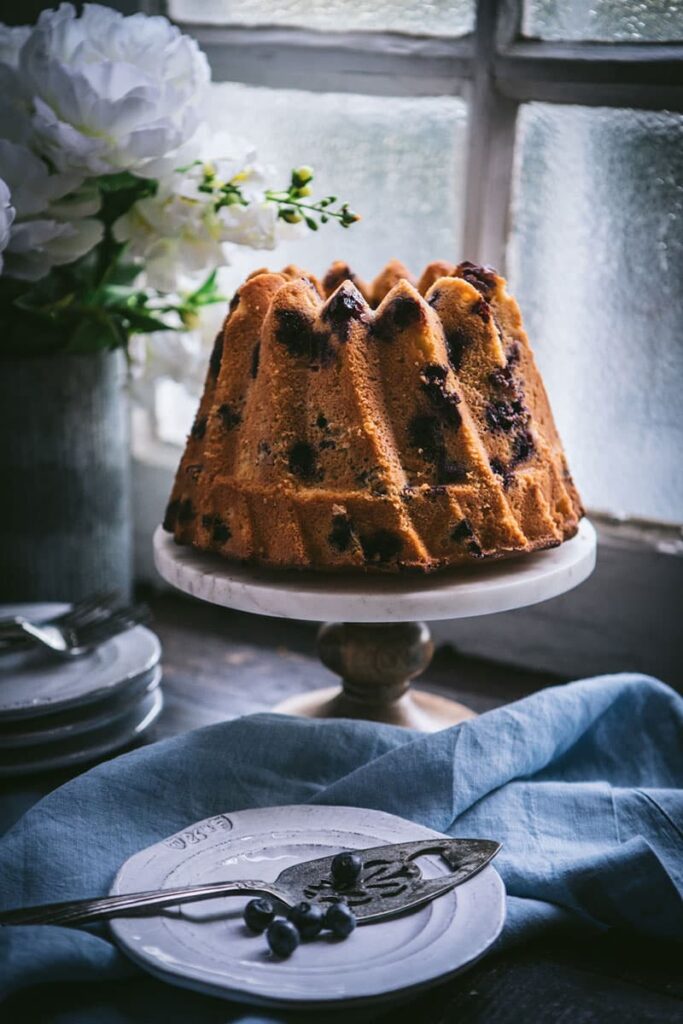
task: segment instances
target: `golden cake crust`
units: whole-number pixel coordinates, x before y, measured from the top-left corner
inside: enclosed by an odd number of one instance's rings
[[[441,262],[428,265],[417,284],[400,262],[392,260],[370,285],[362,281],[342,262],[334,263],[322,280],[292,265],[278,273],[256,270],[238,290],[214,347],[198,412],[180,464],[164,523],[178,541],[233,558],[269,566],[358,571],[427,571],[556,546],[575,534],[583,512],[514,298],[507,294],[504,280],[491,268]]]

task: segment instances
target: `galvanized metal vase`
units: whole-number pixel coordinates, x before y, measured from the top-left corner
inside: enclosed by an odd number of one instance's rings
[[[131,585],[130,455],[125,355],[120,351],[106,351],[85,355],[60,355],[0,361],[0,601],[74,601],[96,590],[116,588],[128,597]]]

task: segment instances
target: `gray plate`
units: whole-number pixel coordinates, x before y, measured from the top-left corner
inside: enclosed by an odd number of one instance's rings
[[[0,725],[0,752],[20,747],[37,746],[63,741],[120,720],[146,695],[156,689],[162,678],[162,666],[158,666],[132,680],[125,690],[99,702],[69,710],[36,718],[14,720]]]
[[[145,695],[130,708],[127,713],[115,722],[74,737],[66,741],[35,747],[24,747],[0,753],[0,778],[32,774],[43,771],[70,766],[97,760],[127,745],[146,731],[158,717],[163,707],[163,697],[161,688],[157,686],[151,693]]]
[[[87,705],[110,696],[127,687],[133,679],[154,668],[159,660],[161,651],[159,640],[153,632],[142,626],[138,626],[104,643],[91,654],[68,661],[60,661],[38,650],[0,654],[0,722],[38,716]],[[65,605],[26,604],[0,606],[0,617],[18,614],[37,619],[64,610]]]

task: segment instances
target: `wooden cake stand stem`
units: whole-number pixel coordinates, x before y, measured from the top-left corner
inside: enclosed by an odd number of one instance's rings
[[[410,688],[410,681],[426,669],[433,655],[434,647],[428,626],[424,622],[374,623],[369,624],[336,622],[324,624],[319,630],[317,645],[322,662],[342,678],[342,688],[332,687],[293,697],[277,705],[274,710],[281,713],[319,718],[344,718],[361,719],[412,728],[425,732],[436,731],[474,716],[474,712],[463,705],[445,698]]]

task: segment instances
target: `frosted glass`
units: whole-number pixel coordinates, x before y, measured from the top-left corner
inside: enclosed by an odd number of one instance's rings
[[[683,475],[680,468],[683,445],[683,333],[681,329],[683,242],[683,116],[656,112],[527,104],[521,109],[517,140],[515,186],[508,265],[510,279],[521,305],[579,486],[589,506],[615,513],[680,522],[683,518]]]
[[[169,0],[169,15],[176,20],[205,24],[254,26],[261,25],[300,27],[325,31],[387,31],[431,35],[459,36],[470,32],[474,25],[475,0],[355,0],[235,0]]]
[[[466,117],[465,102],[459,98],[390,98],[271,90],[230,83],[213,85],[208,119],[213,127],[247,138],[257,146],[260,160],[275,167],[274,182],[288,182],[291,168],[305,162],[315,168],[315,195],[334,194],[350,203],[351,208],[362,215],[362,221],[345,230],[331,222],[316,233],[307,232],[301,240],[283,242],[274,252],[258,252],[234,247],[227,281],[236,286],[249,271],[264,265],[279,267],[293,261],[320,275],[334,259],[345,259],[359,275],[373,278],[387,260],[396,256],[417,274],[430,259],[459,257],[462,222]]]
[[[548,40],[661,42],[683,40],[683,0],[524,0],[523,17],[523,35]]]

